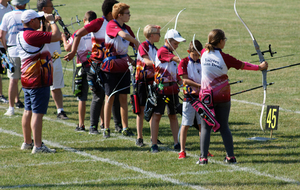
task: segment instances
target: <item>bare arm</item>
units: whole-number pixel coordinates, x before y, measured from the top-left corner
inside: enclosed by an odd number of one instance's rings
[[[172,61],[176,61],[174,62],[180,63],[180,58],[176,56],[174,56],[171,60]]]
[[[75,35],[71,50],[68,54],[64,56],[64,60],[69,61],[67,60],[72,60],[75,55],[76,54],[79,43],[82,37],[88,34],[88,31],[83,27],[77,31]]]
[[[72,44],[69,44],[64,33],[61,33],[62,40],[64,45],[64,49],[69,52],[71,50]]]
[[[55,23],[55,22],[52,24],[50,24],[51,30],[52,31],[51,42],[56,42],[61,40],[61,34],[58,27]],[[46,20],[50,23],[52,21],[54,21],[54,18],[52,14],[46,14],[45,12],[44,16]]]
[[[154,64],[150,59],[149,56],[145,55],[141,57],[143,58],[145,64],[148,66],[153,67],[153,63]]]
[[[135,45],[135,49],[138,49],[139,46],[139,42],[129,34],[123,31],[119,31],[118,34],[119,36],[128,41],[134,44]]]
[[[182,79],[184,84],[195,87],[197,87],[201,88],[201,84],[197,83],[192,80],[188,78],[188,75],[181,75]]]
[[[6,51],[7,49],[6,38],[5,37],[7,33],[7,31],[0,30],[0,39],[3,46]]]

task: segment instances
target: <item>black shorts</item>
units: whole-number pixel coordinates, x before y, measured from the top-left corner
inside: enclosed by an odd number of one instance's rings
[[[139,106],[145,106],[147,98],[148,98],[148,84],[145,82],[138,82],[137,87],[137,93],[139,101]]]
[[[105,94],[109,96],[109,95],[117,90],[122,89],[124,90],[119,91],[118,94],[130,94],[130,73],[127,69],[127,72],[123,73],[117,73],[103,72],[104,76],[104,82]]]
[[[3,68],[2,65],[2,59],[0,59],[0,74],[6,74],[6,68]],[[6,54],[6,52],[4,48],[0,48],[0,51],[4,54]]]
[[[179,104],[178,94],[170,95],[160,95],[159,93],[157,100],[157,105],[154,109],[154,113],[157,113],[163,115],[164,113],[165,107],[167,104],[167,113],[168,115],[172,115],[176,114],[176,108],[177,104]],[[165,101],[168,97],[168,103]]]

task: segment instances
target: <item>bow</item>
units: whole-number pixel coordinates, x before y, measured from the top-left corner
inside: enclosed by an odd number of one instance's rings
[[[201,53],[200,53],[195,45],[195,37],[196,33],[195,35],[194,33],[192,42],[194,47],[194,48],[201,57]]]
[[[176,16],[176,18],[175,25],[174,29],[176,29],[177,23],[178,18],[181,12],[185,10],[187,8],[182,9]],[[160,31],[162,31],[175,17],[175,15],[166,25],[162,27]]]
[[[59,23],[63,29],[65,34],[67,37],[68,40],[71,36],[71,34],[66,26],[62,20],[61,18],[60,20],[58,20]],[[57,9],[53,8],[56,14],[56,15],[60,17],[59,13],[58,13]]]
[[[262,53],[261,52],[258,44],[256,40],[250,30],[242,19],[239,15],[236,9],[236,0],[235,0],[234,5],[234,10],[237,16],[246,28],[250,35],[253,41],[254,46],[256,50],[257,54],[259,57],[260,64],[261,63],[265,61],[265,60]],[[262,73],[262,81],[264,92],[264,96],[262,108],[260,118],[260,126],[262,130],[263,132],[264,130],[262,126],[262,121],[263,113],[265,105],[266,99],[267,81],[267,70],[263,70]]]
[[[186,8],[183,9],[178,13],[176,17],[174,29],[176,30],[176,29],[178,18],[182,11],[186,10]]]
[[[78,23],[76,24],[80,25],[80,21],[81,22],[84,20],[79,20],[78,17],[78,15],[76,15],[76,20],[77,21],[73,22],[72,23],[73,17],[71,17],[71,23],[67,25],[64,26],[67,27],[72,26],[72,27],[75,32],[75,29],[73,25],[74,24]]]

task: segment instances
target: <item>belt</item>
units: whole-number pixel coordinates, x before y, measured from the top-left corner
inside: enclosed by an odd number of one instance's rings
[[[115,59],[119,59],[127,56],[127,54],[123,55],[119,55],[113,56],[108,57],[103,60],[103,63],[110,60]]]
[[[154,77],[150,78],[148,78],[140,80],[137,80],[137,83],[148,83],[146,84],[150,83],[153,83],[154,79]]]
[[[185,94],[184,97],[183,101],[186,102],[188,102],[194,99],[198,99],[199,98],[198,95],[190,94]]]
[[[172,86],[177,83],[175,82],[170,82],[166,83],[163,83],[164,88],[165,87]]]

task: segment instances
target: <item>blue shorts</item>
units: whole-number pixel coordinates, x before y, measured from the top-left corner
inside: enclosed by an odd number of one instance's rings
[[[47,112],[48,105],[50,96],[50,87],[41,87],[43,88],[38,88],[30,89],[22,88],[24,92],[24,96],[25,110],[30,111],[34,112],[32,113],[42,114],[46,114]]]

